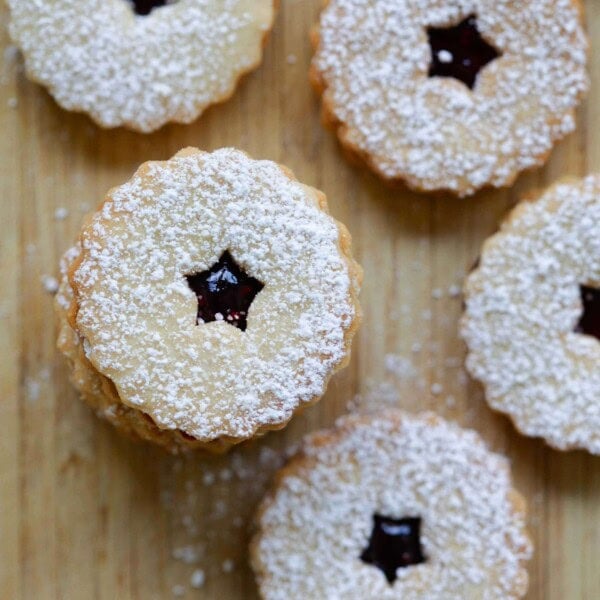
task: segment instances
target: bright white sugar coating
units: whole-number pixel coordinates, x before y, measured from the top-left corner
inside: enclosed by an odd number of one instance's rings
[[[600,455],[600,342],[594,337],[573,333],[582,313],[579,285],[584,284],[600,287],[600,176],[590,176],[582,181],[557,184],[536,201],[519,205],[498,234],[484,245],[480,266],[469,278],[466,287],[466,311],[463,323],[463,335],[469,347],[468,367],[471,373],[485,384],[487,400],[493,407],[509,414],[523,433],[543,437],[556,448],[581,447]]]
[[[527,586],[527,576],[522,563],[530,556],[531,548],[524,530],[524,515],[516,510],[509,497],[512,493],[509,471],[505,459],[489,452],[475,432],[460,429],[430,414],[414,417],[393,412],[368,420],[346,418],[340,420],[341,432],[337,432],[323,445],[322,436],[310,437],[303,450],[308,459],[300,459],[277,485],[259,520],[260,532],[254,547],[254,566],[258,569],[263,597],[267,600],[287,600],[291,598],[373,600],[397,599],[408,600],[502,600],[519,597]],[[371,534],[374,513],[394,518],[421,517],[421,540],[426,562],[397,570],[398,578],[391,587],[380,569],[359,560]]]
[[[168,121],[189,122],[196,118],[208,105],[229,95],[239,76],[257,64],[260,60],[264,35],[273,23],[274,0],[180,0],[172,5],[156,9],[148,16],[136,16],[126,0],[7,0],[11,11],[11,35],[23,52],[28,73],[32,78],[46,86],[63,108],[88,112],[100,124],[107,127],[124,125],[143,131],[152,131]]]
[[[343,126],[339,134],[361,152],[370,155],[371,165],[386,178],[401,178],[414,187],[427,190],[448,189],[465,195],[488,183],[498,187],[509,184],[517,173],[540,163],[555,141],[574,129],[574,109],[588,84],[585,66],[587,45],[576,2],[572,0],[418,0],[331,0],[322,15],[320,25],[320,46],[314,61],[327,89],[325,100]],[[481,71],[474,92],[458,80],[427,76],[432,59],[426,31],[428,27],[444,27],[456,24],[471,14],[476,14],[478,28],[484,38],[501,51],[502,57],[490,63]]]
[[[252,160],[238,150],[226,149],[209,154],[200,153],[178,156],[165,163],[148,163],[126,184],[116,190],[82,233],[83,259],[74,276],[79,306],[77,330],[84,339],[85,351],[96,368],[115,383],[122,401],[151,415],[159,427],[178,428],[202,441],[222,436],[247,437],[262,425],[285,423],[298,406],[322,394],[331,373],[347,355],[346,333],[355,318],[355,281],[350,276],[348,259],[342,254],[339,229],[335,221],[319,208],[316,191],[290,179],[274,162]],[[188,285],[184,275],[209,269],[227,249],[242,269],[265,285],[250,307],[247,328],[244,332],[222,320],[196,326],[197,298]]]

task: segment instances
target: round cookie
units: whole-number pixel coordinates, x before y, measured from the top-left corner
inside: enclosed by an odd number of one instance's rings
[[[45,86],[64,109],[87,112],[102,127],[124,126],[143,132],[150,132],[169,122],[189,123],[194,120],[211,104],[223,101],[230,97],[242,75],[254,69],[261,61],[264,42],[273,24],[276,0],[131,0],[57,0],[50,2],[31,0],[8,0],[11,15],[10,30],[11,36],[24,54],[27,73],[31,79]]]
[[[63,327],[60,346],[83,377],[91,377],[99,386],[86,381],[77,387],[86,392],[101,388],[104,404],[123,406],[130,426],[132,410],[160,430],[175,432],[175,446],[200,446],[218,450],[285,425],[296,411],[320,398],[332,374],[347,363],[352,339],[361,315],[357,297],[363,272],[350,255],[350,237],[345,227],[328,215],[325,195],[296,181],[289,171],[270,161],[254,161],[238,150],[224,149],[209,154],[188,148],[166,162],[145,163],[128,183],[111,191],[98,211],[85,223],[80,238],[80,248],[71,254],[66,292],[58,295],[57,306]],[[173,433],[162,436],[166,446],[173,446]]]
[[[367,165],[386,181],[401,182],[418,191],[446,190],[464,197],[487,185],[498,187],[509,186],[521,171],[544,163],[554,143],[575,128],[575,109],[588,87],[586,38],[581,21],[580,0],[532,0],[524,3],[511,0],[420,0],[328,0],[313,35],[315,53],[310,77],[322,99],[324,124],[335,130],[349,156]]]
[[[512,489],[508,464],[504,458],[489,451],[475,432],[460,429],[428,412],[416,417],[392,410],[379,415],[343,417],[335,429],[307,436],[299,453],[276,477],[274,487],[264,500],[257,515],[257,531],[251,543],[251,559],[264,600],[283,600],[288,598],[386,600],[467,600],[520,598],[525,594],[529,580],[523,563],[531,556],[531,545],[525,530],[524,499]]]
[[[472,375],[483,383],[487,400],[491,407],[510,416],[519,430],[526,435],[543,437],[550,445],[561,450],[581,448],[600,455],[600,176],[590,176],[582,180],[567,180],[553,186],[536,199],[520,203],[512,212],[497,233],[485,242],[478,267],[470,274],[465,286],[465,311],[462,323],[462,333],[469,350],[467,366]]]

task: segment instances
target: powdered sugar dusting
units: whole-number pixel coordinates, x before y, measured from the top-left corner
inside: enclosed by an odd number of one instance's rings
[[[475,432],[460,429],[430,414],[413,418],[393,411],[370,417],[340,418],[337,431],[310,435],[300,455],[285,469],[272,494],[268,496],[259,515],[259,531],[253,543],[253,561],[263,597],[268,600],[283,600],[287,598],[352,598],[454,600],[469,598],[502,599],[522,597],[527,587],[527,576],[522,563],[531,556],[531,546],[524,529],[524,515],[512,489],[508,467],[504,458],[489,452]],[[367,545],[375,513],[395,518],[421,516],[421,539],[426,562],[397,571],[398,579],[390,586],[380,570],[361,561],[359,557]]]
[[[470,350],[467,365],[473,376],[485,383],[487,399],[493,407],[509,414],[525,434],[545,437],[550,444],[561,449],[580,447],[600,455],[600,342],[595,338],[573,332],[582,312],[579,285],[600,286],[600,176],[591,176],[579,182],[566,182],[554,186],[537,201],[519,205],[496,236],[485,244],[478,269],[469,277],[466,287],[466,311],[461,330]]]
[[[408,0],[331,0],[321,16],[319,45],[313,64],[320,88],[325,88],[324,104],[332,121],[343,124],[339,131],[343,142],[366,156],[369,163],[385,178],[402,179],[415,188],[427,190],[448,189],[464,196],[487,184],[502,186],[510,184],[518,172],[541,163],[557,139],[574,129],[574,110],[588,85],[586,70],[587,43],[580,19],[578,3],[571,0],[533,0],[516,4],[511,0],[423,0],[416,3]],[[474,13],[481,33],[503,56],[487,65],[480,73],[474,91],[452,78],[427,77],[432,58],[426,28],[452,26]]]
[[[346,359],[348,342],[356,316],[357,266],[346,257],[337,223],[320,208],[317,192],[289,178],[275,163],[251,160],[239,151],[227,149],[208,154],[188,151],[165,163],[147,163],[128,184],[117,188],[82,233],[82,259],[72,278],[79,307],[76,325],[93,366],[113,381],[124,404],[146,411],[161,428],[179,429],[202,441],[222,436],[249,437],[259,426],[284,424],[298,406],[321,395],[332,372]],[[247,330],[243,332],[221,320],[196,326],[196,297],[187,284],[184,275],[208,269],[226,249],[248,274],[266,284],[250,308]]]
[[[59,0],[52,2],[36,0],[8,0],[11,11],[11,35],[24,54],[27,71],[32,78],[47,86],[58,102],[67,109],[88,112],[100,124],[107,127],[125,125],[143,131],[152,131],[168,121],[189,122],[196,118],[208,105],[225,98],[231,93],[240,75],[257,65],[261,59],[263,38],[272,25],[274,14],[274,0],[187,0],[157,9],[145,17],[136,16],[129,3],[123,0]]]

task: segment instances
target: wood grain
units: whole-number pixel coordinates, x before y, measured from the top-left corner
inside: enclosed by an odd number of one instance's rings
[[[86,117],[61,111],[43,90],[25,79],[3,28],[0,37],[4,58],[0,73],[0,598],[9,600],[86,599],[100,600],[169,598],[180,592],[184,598],[256,598],[256,590],[246,562],[247,525],[282,452],[309,430],[331,424],[350,402],[360,405],[395,404],[409,409],[430,408],[478,430],[494,448],[512,458],[516,483],[530,501],[530,528],[537,549],[531,565],[530,600],[592,600],[600,598],[600,460],[581,453],[559,453],[516,433],[506,419],[493,414],[484,403],[480,387],[467,378],[462,367],[464,349],[456,334],[462,299],[454,291],[476,258],[481,244],[523,192],[546,185],[562,175],[579,175],[600,168],[600,53],[591,52],[592,89],[589,102],[579,111],[579,130],[556,148],[547,167],[521,177],[513,190],[483,193],[467,201],[426,197],[403,191],[390,191],[369,175],[347,166],[333,138],[320,127],[318,104],[306,81],[310,50],[307,33],[318,14],[320,0],[284,0],[262,67],[245,80],[230,102],[214,108],[192,126],[169,126],[150,136],[97,129]],[[286,431],[270,435],[262,442],[223,458],[171,457],[152,447],[131,444],[93,417],[69,386],[63,361],[56,351],[51,297],[40,283],[42,275],[56,275],[59,257],[77,233],[83,214],[96,205],[107,189],[126,180],[141,161],[165,159],[187,144],[209,149],[233,144],[254,155],[286,163],[302,180],[327,192],[333,213],[353,232],[355,253],[365,269],[364,324],[355,344],[352,365],[334,379],[323,401],[294,421]],[[600,42],[600,2],[587,0],[587,21],[592,40]],[[200,590],[189,586],[194,570],[203,569],[207,580]],[[67,218],[56,219],[57,208],[68,208]],[[7,23],[6,8],[1,8],[1,23]]]

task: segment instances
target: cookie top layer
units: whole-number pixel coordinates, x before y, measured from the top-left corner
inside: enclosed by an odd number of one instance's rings
[[[533,0],[517,3],[512,0],[384,0],[329,0],[315,32],[316,50],[312,72],[315,87],[322,93],[325,119],[336,128],[343,144],[387,180],[401,180],[417,190],[449,190],[460,195],[470,194],[485,185],[508,186],[520,171],[543,163],[555,140],[575,129],[574,111],[589,83],[586,71],[587,49],[578,0]],[[472,90],[456,77],[429,76],[434,63],[442,67],[455,59],[451,52],[430,44],[429,33],[454,26],[473,15],[481,38],[501,55],[493,61],[486,57]]]
[[[274,0],[180,0],[155,9],[146,16],[135,15],[132,4],[124,0],[57,0],[50,2],[34,0],[7,0],[11,11],[10,34],[24,54],[27,72],[32,79],[46,86],[60,105],[69,110],[85,111],[103,127],[125,126],[144,132],[155,130],[169,121],[187,123],[197,118],[207,106],[230,96],[240,76],[257,66],[261,59],[263,42],[274,21]]]
[[[326,213],[326,200],[320,192],[301,184],[274,162],[252,160],[240,151],[225,149],[209,154],[189,148],[168,161],[145,163],[128,183],[113,190],[81,233],[82,254],[69,275],[78,302],[74,323],[92,365],[115,384],[122,402],[145,412],[162,428],[177,428],[199,440],[208,441],[220,437],[247,438],[260,429],[282,427],[298,407],[321,396],[333,371],[346,362],[359,311],[356,299],[362,273],[349,254],[350,238],[345,228]],[[220,318],[207,323],[198,319],[198,298],[188,283],[187,276],[211,269],[227,251],[246,274],[264,285],[251,303],[245,331]]]
[[[538,199],[518,205],[497,233],[484,244],[478,268],[470,275],[465,286],[466,308],[461,331],[469,349],[467,365],[471,373],[485,385],[486,398],[492,407],[508,414],[524,434],[543,437],[558,449],[583,448],[600,455],[600,340],[577,330],[583,312],[582,285],[600,289],[600,176],[590,176],[583,180],[562,182],[552,187]]]
[[[263,598],[270,600],[293,598],[339,598],[427,600],[520,598],[526,591],[528,578],[523,564],[532,551],[524,527],[524,502],[512,488],[507,460],[489,451],[476,433],[458,428],[429,413],[414,417],[394,411],[370,417],[344,417],[335,429],[308,436],[299,455],[278,474],[273,491],[264,501],[257,518],[258,530],[252,544],[252,559]],[[399,568],[392,584],[380,569],[360,558],[371,541],[374,515],[406,523],[420,517],[420,542],[425,562]]]

